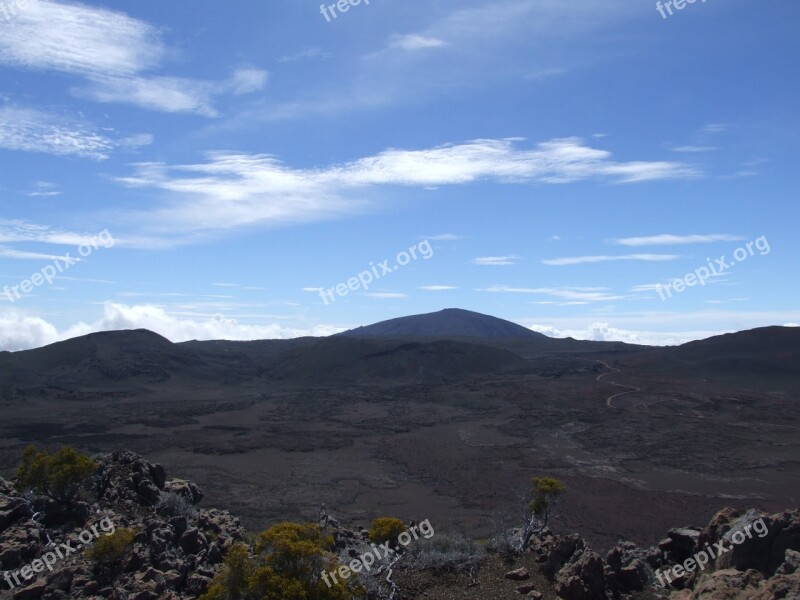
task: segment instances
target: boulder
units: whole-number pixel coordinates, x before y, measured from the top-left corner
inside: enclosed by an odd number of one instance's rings
[[[163,489],[166,483],[166,473],[165,469],[162,465],[158,464],[152,464],[148,463],[148,468],[149,474],[155,484],[159,489]]]
[[[195,505],[201,501],[204,495],[200,488],[195,484],[189,481],[180,479],[175,479],[165,483],[164,490],[169,493],[175,493],[182,496],[192,504]]]
[[[604,564],[600,556],[586,548],[577,554],[556,574],[555,583],[556,592],[560,598],[567,600],[598,600],[606,598],[605,587]]]
[[[180,540],[180,546],[188,555],[198,555],[207,545],[207,541],[204,535],[196,528],[189,528],[182,536]]]
[[[692,556],[695,552],[695,548],[699,539],[701,532],[699,529],[686,527],[684,528],[677,528],[669,530],[667,537],[659,543],[659,547],[674,563],[681,563]]]
[[[41,579],[25,587],[19,589],[14,592],[14,600],[38,600],[44,595],[47,585],[45,580]]]
[[[510,571],[505,574],[505,578],[510,580],[517,581],[521,581],[529,579],[530,575],[527,569],[523,568],[519,568],[514,570]]]

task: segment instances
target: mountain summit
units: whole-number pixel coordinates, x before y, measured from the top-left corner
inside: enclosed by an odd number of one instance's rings
[[[451,338],[545,338],[546,336],[509,321],[475,312],[461,309],[451,308],[436,312],[397,318],[343,332],[337,335],[349,337],[416,337]]]

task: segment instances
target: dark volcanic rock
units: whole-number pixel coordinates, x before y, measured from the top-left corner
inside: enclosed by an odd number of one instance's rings
[[[96,457],[99,467],[96,477],[95,498],[62,506],[49,499],[35,498],[32,504],[50,512],[35,521],[31,520],[28,505],[10,483],[0,480],[0,502],[0,570],[19,569],[50,551],[46,546],[48,537],[57,545],[70,541],[73,547],[79,547],[78,535],[106,519],[113,523],[116,531],[125,526],[137,532],[134,541],[114,568],[93,563],[84,552],[76,552],[59,559],[54,570],[37,575],[42,578],[34,582],[28,581],[7,593],[0,590],[0,598],[56,600],[101,597],[131,600],[196,598],[205,590],[232,544],[243,539],[244,533],[239,521],[226,512],[215,510],[194,510],[189,514],[178,517],[160,515],[154,507],[162,493],[161,488],[184,496],[190,503],[197,504],[202,498],[202,491],[194,483],[184,480],[167,481],[163,467],[149,463],[132,452],[117,452]],[[213,532],[216,540],[210,547],[204,531]]]

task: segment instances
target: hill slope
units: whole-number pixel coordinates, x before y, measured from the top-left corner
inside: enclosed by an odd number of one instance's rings
[[[397,318],[357,328],[337,335],[344,337],[400,337],[459,338],[526,338],[530,339],[547,338],[543,334],[537,333],[517,324],[498,318],[467,310],[450,308],[437,312]]]
[[[332,337],[319,340],[313,345],[288,354],[274,369],[274,373],[282,378],[318,381],[333,381],[354,383],[426,381],[448,378],[462,378],[477,374],[500,372],[528,368],[528,363],[515,354],[506,350],[483,345],[444,340],[428,342],[416,341],[385,340],[373,338],[360,338]]]
[[[739,380],[748,379],[768,386],[770,378],[775,377],[797,379],[800,374],[800,328],[772,326],[717,336],[684,344],[680,346],[656,349],[627,359],[626,364],[651,371],[659,371],[666,374],[680,371],[689,374],[719,376]]]

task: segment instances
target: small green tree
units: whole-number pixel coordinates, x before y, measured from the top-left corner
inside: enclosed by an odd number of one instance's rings
[[[522,533],[519,551],[525,551],[532,537],[543,530],[548,524],[558,503],[566,490],[564,483],[554,477],[533,477],[530,494],[531,498],[526,510],[526,523]]]
[[[41,494],[46,495],[60,502],[71,502],[75,497],[87,479],[97,471],[98,465],[88,456],[79,452],[70,446],[65,446],[52,455],[45,451],[38,451],[36,447],[32,445],[27,447],[24,451],[22,460],[16,471],[17,484],[20,488],[33,490]]]

